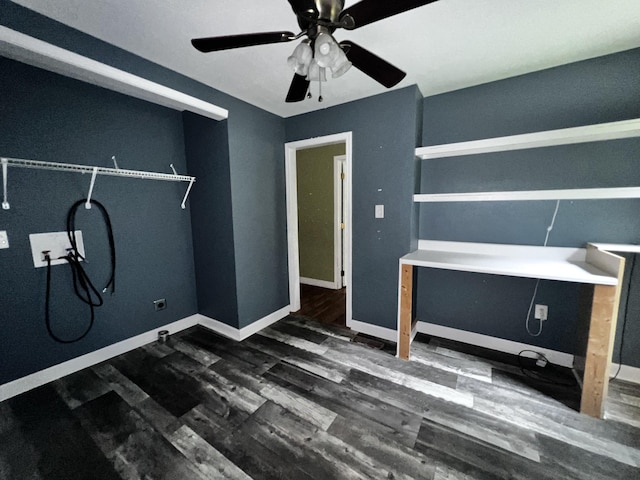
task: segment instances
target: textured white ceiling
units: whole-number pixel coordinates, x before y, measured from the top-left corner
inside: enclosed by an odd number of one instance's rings
[[[424,97],[640,46],[640,0],[441,0],[435,3],[374,23],[351,32],[340,30],[335,33],[337,40],[351,39],[407,72],[407,76],[395,89],[417,83]],[[299,31],[296,20],[287,0],[13,0],[19,4],[276,114],[285,117],[320,109],[385,92],[385,88],[354,68],[342,77],[323,84],[324,103],[317,102],[317,84],[312,85],[315,99],[293,104],[283,102],[293,75],[285,63],[297,42],[261,46],[204,54],[197,51],[190,44],[190,38],[278,30]]]

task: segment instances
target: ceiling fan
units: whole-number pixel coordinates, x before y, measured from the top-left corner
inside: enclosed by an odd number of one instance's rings
[[[288,59],[288,63],[295,73],[286,98],[286,102],[298,102],[304,100],[307,95],[311,81],[325,82],[328,69],[334,79],[341,76],[353,65],[364,73],[388,88],[395,86],[405,77],[406,73],[365,49],[350,41],[343,41],[338,44],[331,34],[338,28],[352,30],[400,13],[435,2],[436,0],[362,0],[354,5],[345,9],[343,0],[288,0],[297,18],[301,31],[297,34],[286,31],[277,31],[192,39],[191,44],[202,53],[260,45],[293,41],[306,36]]]

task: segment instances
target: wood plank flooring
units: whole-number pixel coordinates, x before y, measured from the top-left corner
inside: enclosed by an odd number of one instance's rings
[[[339,326],[346,327],[346,287],[341,289],[335,290],[303,284],[300,285],[301,304],[301,308],[296,314],[308,317],[320,322]]]
[[[523,375],[514,357],[420,335],[412,349],[414,361],[405,363],[387,352],[354,342],[354,331],[317,323],[300,316],[291,316],[239,344],[197,327],[173,336],[167,344],[152,344],[0,403],[0,480],[79,479],[166,479],[170,480],[229,479],[426,479],[430,480],[475,479],[640,479],[640,386],[614,381],[611,385],[606,420],[595,420],[574,411],[580,396],[569,372],[556,367],[530,376],[545,375],[543,380]]]

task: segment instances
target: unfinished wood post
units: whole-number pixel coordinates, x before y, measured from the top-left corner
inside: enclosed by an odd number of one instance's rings
[[[619,301],[619,286],[595,285],[594,290],[584,373],[580,412],[598,418],[602,418],[608,391],[609,376]]]
[[[617,277],[617,286],[594,285],[588,340],[584,362],[583,385],[580,412],[598,418],[602,418],[607,397],[611,360],[625,266],[625,258],[600,249],[593,245],[588,243],[586,258],[588,262]]]
[[[399,339],[398,355],[400,359],[409,360],[410,356],[410,348],[412,328],[412,308],[413,286],[413,265],[401,264],[401,271],[400,315],[399,328],[400,332]]]

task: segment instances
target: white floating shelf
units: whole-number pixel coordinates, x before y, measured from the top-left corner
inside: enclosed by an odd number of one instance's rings
[[[34,66],[111,90],[173,109],[181,111],[190,111],[215,120],[222,120],[228,118],[228,111],[220,107],[159,84],[107,65],[5,27],[0,25],[0,55]]]
[[[537,200],[583,200],[606,199],[623,199],[640,198],[640,187],[621,187],[616,188],[571,189],[563,190],[506,191],[498,192],[474,192],[454,193],[432,194],[418,194],[414,195],[414,202],[429,202],[433,203],[444,202],[520,201]]]
[[[496,152],[517,150],[571,144],[611,140],[635,137],[640,137],[640,118],[622,121],[539,132],[456,143],[421,147],[416,148],[415,155],[422,159],[433,159]]]

